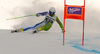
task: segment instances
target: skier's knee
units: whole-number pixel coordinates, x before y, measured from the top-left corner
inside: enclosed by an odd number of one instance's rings
[[[39,31],[43,30],[41,29],[43,28],[39,28]]]

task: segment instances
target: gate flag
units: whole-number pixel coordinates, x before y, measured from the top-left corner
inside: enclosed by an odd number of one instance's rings
[[[84,18],[84,14],[83,16],[84,12],[83,9],[84,11],[84,7],[82,6],[76,6],[70,5],[66,5],[66,10],[67,10],[65,14],[66,14],[65,20],[66,19],[74,19],[83,20]]]
[[[85,19],[84,21],[85,17],[85,0],[84,1],[84,5],[83,6],[75,5],[68,5],[66,4],[66,0],[64,0],[64,24],[63,22],[64,26],[64,31],[65,29],[65,19],[71,19],[82,20],[83,22],[83,32],[82,41],[82,45],[84,45],[84,29]],[[63,46],[64,44],[65,40],[64,42],[65,36],[65,32],[63,32]],[[77,1],[78,0],[76,0],[76,1]]]

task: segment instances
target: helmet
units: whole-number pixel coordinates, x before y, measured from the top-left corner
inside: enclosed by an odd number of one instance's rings
[[[54,7],[51,7],[49,10],[50,15],[51,14],[55,14],[56,11]]]

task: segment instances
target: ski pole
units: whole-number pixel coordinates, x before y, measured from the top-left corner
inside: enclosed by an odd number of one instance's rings
[[[71,33],[67,30],[64,31],[65,32]],[[63,31],[62,31],[62,32],[63,32]]]
[[[69,34],[70,32],[66,30]]]
[[[37,16],[35,15],[28,15],[24,16],[18,17],[7,19],[5,20],[10,20],[22,18],[30,16]]]

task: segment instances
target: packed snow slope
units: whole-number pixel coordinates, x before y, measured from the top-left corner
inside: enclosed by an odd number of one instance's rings
[[[56,32],[51,32],[47,31],[49,32],[43,32],[45,31],[34,34],[32,34],[32,30],[24,32],[18,33],[10,33],[10,30],[0,30],[0,54],[100,54],[100,43],[99,45],[100,38],[99,34],[94,33],[96,34],[91,33],[93,34],[86,33],[88,34],[85,34],[85,44],[83,47],[81,44],[81,36],[79,33],[77,36],[75,32],[75,34],[67,33],[66,34],[65,43],[64,47],[62,44],[63,38],[62,33]]]

